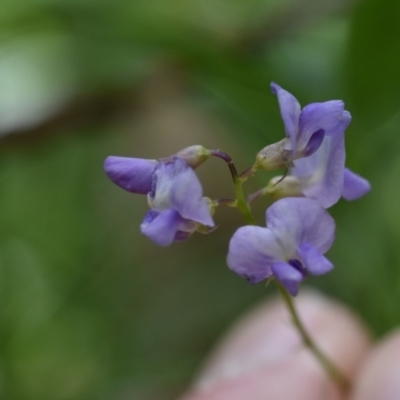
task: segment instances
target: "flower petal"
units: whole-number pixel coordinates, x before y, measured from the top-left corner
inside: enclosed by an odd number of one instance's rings
[[[299,150],[305,147],[313,133],[321,129],[328,131],[334,129],[341,120],[344,109],[344,103],[340,100],[334,100],[330,101],[317,103],[312,103],[305,106],[301,112],[299,119],[299,132],[297,144]]]
[[[176,175],[172,184],[170,194],[171,204],[180,214],[183,218],[198,222],[211,227],[215,225],[206,199],[202,197],[203,193],[202,187],[194,171],[181,159],[175,159],[175,167]]]
[[[344,182],[343,186],[342,195],[345,199],[350,201],[355,200],[365,195],[371,190],[371,186],[369,182],[365,179],[357,174],[356,174],[347,168],[345,168],[344,175]]]
[[[299,120],[301,109],[300,105],[296,98],[291,94],[282,88],[277,84],[273,82],[271,84],[271,92],[277,95],[280,108],[281,115],[284,122],[285,129],[286,135],[290,140],[290,148],[285,148],[287,150],[296,151],[296,145],[297,137],[299,129]]]
[[[344,111],[340,123],[332,130],[326,131],[324,139],[321,145],[317,151],[309,157],[296,160],[293,162],[294,166],[289,173],[302,179],[303,194],[307,197],[318,201],[323,207],[328,208],[337,202],[340,198],[342,192],[345,160],[344,137],[344,132],[351,120],[350,112]]]
[[[326,273],[330,271],[334,268],[333,264],[325,257],[312,245],[308,243],[302,243],[298,248],[298,252],[302,259],[306,269],[310,274],[315,275],[321,275]]]
[[[104,170],[108,177],[117,185],[130,192],[140,194],[147,194],[151,189],[152,177],[158,163],[156,160],[151,160],[136,158],[110,156],[106,158],[104,165]]]
[[[342,132],[342,140],[333,141],[331,137],[326,136],[322,144],[315,154],[309,157],[300,159],[294,161],[294,167],[290,173],[296,176],[304,175],[306,171],[310,173],[303,182],[302,189],[304,195],[319,202],[323,207],[328,208],[337,203],[340,198],[343,186],[343,174],[345,161],[344,136]]]
[[[271,269],[274,275],[282,284],[288,291],[292,296],[297,296],[299,288],[299,284],[303,281],[304,278],[302,273],[288,263],[282,261],[272,264]]]
[[[276,202],[269,207],[266,212],[267,222],[267,226],[275,235],[283,250],[284,254],[283,259],[291,259],[296,258],[297,248],[300,244],[306,242],[311,244],[323,254],[331,247],[335,237],[335,223],[333,219],[325,209],[317,202],[313,200],[305,198],[284,198]]]
[[[172,207],[171,200],[171,189],[175,178],[177,173],[174,162],[171,160],[167,161],[163,161],[158,164],[153,176],[151,191],[149,195],[149,203],[151,207],[160,210],[164,210]]]
[[[318,150],[322,143],[325,135],[325,130],[321,129],[312,134],[305,148],[301,151],[295,154],[301,157],[308,157],[315,153]]]
[[[271,274],[270,264],[276,261],[282,259],[282,252],[280,246],[272,232],[266,228],[254,226],[245,226],[238,229],[230,240],[229,249],[227,260],[228,265],[231,270],[240,276],[246,279],[251,283],[254,284],[270,276]]]
[[[140,227],[142,233],[150,238],[152,241],[161,246],[169,246],[174,240],[176,235],[184,221],[177,211],[171,209],[167,209],[161,212],[151,209],[146,215]]]

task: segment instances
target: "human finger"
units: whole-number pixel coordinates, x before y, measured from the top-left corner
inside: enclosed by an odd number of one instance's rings
[[[342,400],[342,394],[337,386],[333,384],[309,350],[304,347],[298,334],[291,323],[289,315],[280,300],[275,299],[268,302],[264,302],[236,323],[230,332],[223,338],[197,378],[192,389],[181,400],[292,400],[296,399],[319,400]],[[357,370],[370,345],[369,335],[359,319],[349,310],[319,294],[312,292],[300,295],[296,300],[300,315],[307,329],[322,349],[351,380]]]
[[[352,400],[400,400],[400,330],[398,329],[377,345],[368,357],[365,363],[361,369],[355,385]]]

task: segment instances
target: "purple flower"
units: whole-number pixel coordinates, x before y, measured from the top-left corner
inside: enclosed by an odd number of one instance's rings
[[[280,142],[266,147],[257,154],[256,165],[261,168],[269,170],[290,166],[293,160],[310,156],[318,150],[327,132],[337,129],[342,123],[342,119],[345,118],[344,103],[339,100],[335,100],[319,103],[312,103],[301,109],[300,104],[294,96],[275,83],[271,83],[271,88],[272,92],[277,95],[281,114],[285,127],[286,139]]]
[[[159,163],[164,163],[173,161],[174,156],[159,160],[154,160],[113,156],[108,156],[104,163],[104,170],[108,177],[116,184],[122,188],[132,193],[141,194],[146,194],[150,192],[152,184],[153,175]],[[209,158],[211,154],[209,150],[200,145],[195,145],[183,149],[175,155],[184,160],[190,167],[195,168],[199,166]]]
[[[196,230],[200,224],[212,227],[214,226],[207,200],[202,197],[202,187],[192,168],[180,157],[174,157],[161,162],[156,161],[131,158],[115,157],[111,156],[106,159],[104,167],[107,175],[118,185],[126,190],[135,193],[148,195],[148,201],[151,209],[146,215],[141,225],[141,232],[161,246],[168,246],[175,240],[184,240]]]
[[[274,178],[269,185],[268,192],[278,198],[289,196],[304,196],[318,201],[323,207],[328,208],[335,204],[339,200],[341,196],[348,200],[355,200],[364,195],[370,191],[370,185],[368,181],[345,168],[344,132],[351,121],[351,116],[349,112],[344,111],[338,124],[326,131],[322,142],[318,150],[308,157],[294,160],[288,176],[279,183],[280,177]]]
[[[201,185],[193,169],[189,167],[185,161],[180,158],[175,157],[172,162],[159,163],[153,176],[152,189],[148,196],[149,204],[152,208],[145,217],[141,225],[141,231],[152,240],[156,243],[162,246],[170,245],[174,240],[181,240],[185,239],[193,233],[197,228],[199,224],[213,227],[214,223],[210,211],[207,199],[203,198]]]
[[[230,242],[227,262],[230,269],[253,284],[273,276],[280,281],[294,297],[298,292],[299,284],[305,279],[308,274],[319,275],[329,272],[333,267],[332,263],[322,255],[331,247],[335,237],[335,223],[333,219],[321,205],[315,201],[305,198],[286,198],[276,202],[268,208],[266,213],[267,227],[245,226],[238,229],[233,236]]]

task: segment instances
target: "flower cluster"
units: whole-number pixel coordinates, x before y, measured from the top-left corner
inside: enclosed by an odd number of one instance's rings
[[[236,207],[242,212],[248,224],[239,228],[230,240],[227,262],[230,269],[253,284],[266,279],[276,278],[293,297],[298,293],[299,285],[308,275],[321,275],[331,270],[334,266],[324,255],[332,245],[335,237],[335,222],[326,209],[337,203],[341,197],[350,200],[358,199],[370,191],[370,183],[345,167],[345,131],[351,121],[351,114],[344,109],[344,102],[337,100],[309,104],[302,109],[294,96],[273,82],[270,88],[277,97],[284,125],[286,137],[279,142],[265,147],[257,155],[253,166],[239,175],[230,157],[219,150],[210,150],[198,145],[186,148],[167,158],[156,160],[110,156],[105,160],[104,168],[107,175],[115,184],[132,193],[146,195],[150,209],[140,227],[142,233],[162,247],[186,239],[195,232],[209,233],[215,225],[213,215],[216,208],[225,204]],[[222,158],[229,166],[234,183],[236,199],[211,200],[203,196],[202,187],[194,170],[212,156]],[[259,170],[270,170],[285,169],[284,174],[274,178],[263,188],[248,197],[246,202],[243,192],[243,183]],[[251,202],[261,196],[269,196],[274,202],[266,211],[266,227],[257,226],[251,212]]]

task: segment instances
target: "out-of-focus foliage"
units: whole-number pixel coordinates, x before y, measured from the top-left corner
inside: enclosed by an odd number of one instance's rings
[[[367,0],[360,4],[353,18],[350,38],[348,46],[347,69],[347,82],[349,90],[349,105],[355,118],[359,117],[364,122],[366,127],[379,126],[398,111],[400,100],[400,93],[398,89],[400,85],[400,77],[397,56],[400,52],[400,43],[398,39],[399,29],[398,25],[400,13],[400,6],[399,2]]]
[[[252,287],[232,274],[225,265],[227,242],[242,219],[230,209],[217,213],[218,230],[210,236],[195,235],[188,242],[165,249],[157,248],[137,231],[146,207],[145,198],[135,197],[113,186],[103,175],[102,163],[107,154],[159,158],[192,144],[219,147],[233,156],[241,170],[249,165],[258,149],[282,137],[283,129],[275,99],[268,86],[272,79],[295,94],[302,103],[342,98],[354,117],[346,137],[349,166],[372,181],[373,192],[355,204],[342,202],[332,210],[338,224],[337,241],[329,257],[337,267],[331,275],[309,282],[356,308],[377,335],[400,323],[400,212],[399,160],[400,138],[400,7],[395,1],[361,0],[355,4],[338,0],[262,1],[146,0],[102,2],[89,0],[3,0],[0,10],[0,236],[0,397],[8,400],[109,399],[174,399],[186,384],[219,334],[238,314],[267,293],[263,285]],[[198,169],[209,196],[226,197],[232,194],[228,171],[216,159]],[[250,190],[268,181],[269,176],[261,174],[248,186]],[[267,201],[259,199],[256,211],[261,224]]]

